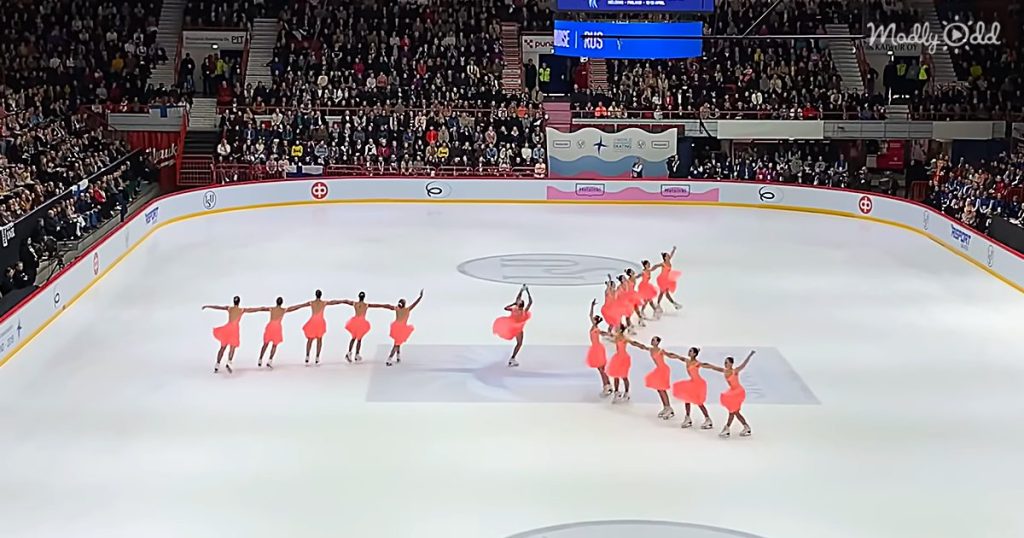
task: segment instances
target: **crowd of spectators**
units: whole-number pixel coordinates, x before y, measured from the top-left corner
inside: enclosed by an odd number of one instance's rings
[[[695,179],[734,179],[750,181],[781,182],[834,187],[857,187],[866,177],[864,170],[854,172],[842,153],[828,143],[789,142],[791,143],[759,144],[737,151],[731,156],[723,152],[711,151],[697,151],[688,176]]]
[[[224,162],[249,163],[284,162],[290,165],[351,166],[378,172],[411,173],[447,166],[504,170],[533,166],[544,161],[543,112],[529,97],[505,95],[499,83],[504,65],[500,37],[500,22],[516,15],[518,8],[499,1],[470,4],[449,0],[430,2],[351,2],[327,0],[319,2],[288,5],[281,14],[283,26],[270,66],[271,85],[248,84],[231,92],[231,103],[223,108],[221,126],[225,135],[217,149],[217,158]]]
[[[38,0],[23,7],[0,10],[0,69],[3,87],[17,95],[43,89],[50,100],[72,110],[83,104],[129,101],[144,102],[149,73],[157,63],[168,61],[167,52],[156,44],[157,16],[161,5],[153,0],[119,4],[108,0]]]
[[[987,232],[992,218],[1001,217],[1020,226],[1024,226],[1024,205],[1020,194],[1024,185],[1024,149],[1013,153],[1005,152],[997,158],[972,165],[962,159],[956,164],[950,162],[947,156],[936,159],[929,170],[932,176],[924,203],[946,215],[982,232]]]
[[[250,28],[255,18],[276,17],[275,9],[283,2],[279,1],[255,0],[236,0],[232,1],[214,0],[188,0],[185,11],[184,28]]]

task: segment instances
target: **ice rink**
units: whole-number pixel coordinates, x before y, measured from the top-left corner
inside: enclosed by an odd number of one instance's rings
[[[1024,519],[1019,509],[1024,441],[1024,362],[1020,353],[1024,295],[922,236],[868,221],[781,211],[677,206],[343,204],[241,211],[183,221],[154,234],[0,370],[0,537],[165,537],[538,538],[710,538],[1021,537]],[[681,403],[672,421],[657,420],[656,396],[642,384],[652,362],[642,352],[633,353],[634,402],[617,406],[599,398],[600,380],[584,366],[589,301],[601,295],[602,275],[675,246],[684,308],[642,330],[640,340],[658,333],[669,350],[703,345],[702,359],[720,364],[725,354],[760,351],[745,374],[752,438],[718,439],[726,414],[717,402],[723,381],[709,371],[709,401],[716,430],[680,429]],[[226,304],[238,293],[246,306],[268,305],[280,294],[290,304],[309,300],[317,287],[329,298],[351,298],[363,289],[369,301],[393,302],[425,288],[425,298],[410,320],[417,327],[397,368],[383,366],[390,312],[374,311],[362,365],[343,361],[349,307],[329,309],[323,366],[303,367],[305,311],[285,318],[285,340],[272,371],[255,368],[266,314],[244,317],[235,375],[212,374],[216,347],[210,329],[225,322],[224,313],[199,310],[204,303]],[[515,280],[532,280],[535,304],[518,370],[504,368],[511,345],[490,334],[490,325],[516,293]],[[631,519],[629,524],[577,527],[577,522]]]

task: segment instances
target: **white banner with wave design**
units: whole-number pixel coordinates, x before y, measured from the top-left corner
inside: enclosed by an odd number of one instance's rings
[[[615,132],[607,132],[594,128],[586,128],[570,133],[564,133],[548,127],[546,134],[549,160],[549,176],[557,178],[600,177],[605,178],[631,178],[631,168],[638,160],[643,163],[643,178],[668,178],[666,160],[677,153],[677,128],[672,128],[660,133],[651,133],[635,127]]]

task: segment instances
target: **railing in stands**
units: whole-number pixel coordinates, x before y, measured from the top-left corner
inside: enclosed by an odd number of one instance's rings
[[[512,179],[537,178],[546,176],[546,170],[536,170],[530,167],[476,167],[456,166],[418,167],[401,170],[353,165],[331,165],[323,168],[323,177],[396,177],[413,178],[446,177]],[[182,188],[206,186],[216,184],[286,178],[286,169],[273,163],[259,164],[215,163],[211,157],[195,157],[191,156],[182,159],[179,169],[178,187]]]
[[[632,122],[643,123],[647,121],[655,122],[663,120],[675,121],[700,119],[707,120],[745,119],[750,120],[770,120],[775,112],[736,111],[704,111],[696,110],[674,111],[661,111],[661,119],[655,118],[655,111],[621,111],[614,116],[610,113],[599,114],[593,110],[572,110],[572,119],[602,120],[612,123]],[[986,119],[970,113],[913,113],[911,119],[933,121],[965,121],[972,120],[995,121],[1009,121],[1024,119],[1024,114],[1019,113],[999,114],[992,113]],[[813,115],[796,119],[860,121],[857,111],[829,111],[823,112],[815,110]],[[598,123],[589,120],[588,124]],[[777,119],[790,119],[785,117]]]
[[[177,183],[179,187],[198,187],[215,184],[213,169],[213,161],[212,157],[182,157],[180,165]]]
[[[346,112],[352,114],[362,111],[373,110],[373,107],[322,107],[318,106],[308,107],[282,106],[263,106],[258,108],[253,106],[217,105],[218,113],[223,113],[229,110],[249,111],[258,116],[265,115],[270,115],[277,111],[284,113],[295,111],[319,112],[324,116],[342,116]],[[508,111],[508,107],[484,108],[455,108],[438,106],[433,108],[413,107],[402,107],[403,112],[409,112],[413,113],[424,112],[431,114],[437,112],[445,112],[449,111],[456,114],[488,115]],[[531,111],[526,107],[517,107],[515,114],[521,116],[530,115]],[[543,113],[542,109],[538,107],[531,112],[535,115],[539,115]]]

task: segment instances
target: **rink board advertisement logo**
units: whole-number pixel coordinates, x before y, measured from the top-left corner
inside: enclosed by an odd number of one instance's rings
[[[147,225],[151,225],[155,224],[158,220],[159,207],[155,207],[149,211],[145,213],[144,217]]]
[[[203,205],[206,210],[210,210],[214,209],[217,205],[217,195],[215,191],[210,190],[205,192],[203,196]]]
[[[663,198],[686,198],[690,197],[691,193],[690,185],[686,184],[662,184],[660,188],[660,193]]]
[[[522,253],[487,257],[465,261],[458,266],[457,270],[464,275],[482,280],[520,285],[525,284],[537,286],[574,286],[595,285],[604,283],[608,274],[618,275],[623,273],[627,267],[639,271],[640,265],[629,261],[611,257],[555,253]]]
[[[583,197],[600,197],[605,195],[605,185],[602,183],[577,183],[575,186],[575,190],[576,196]]]
[[[428,198],[439,199],[444,199],[451,196],[452,188],[448,183],[436,181],[431,181],[425,185],[425,193]]]
[[[867,215],[871,213],[873,209],[873,201],[869,196],[865,195],[860,198],[858,204],[858,208],[861,213]]]
[[[15,346],[20,338],[21,328],[19,319],[18,325],[9,324],[0,331],[0,353],[2,353],[15,347]]]
[[[0,239],[2,239],[2,246],[6,248],[14,238],[16,234],[14,227],[14,223],[12,223],[0,228]]]
[[[965,251],[969,251],[972,235],[964,230],[956,226],[951,224],[951,232],[950,234],[953,241],[959,244],[960,248]]]
[[[329,192],[329,188],[326,183],[321,181],[317,181],[311,186],[310,191],[312,198],[316,200],[323,200],[328,196]]]
[[[767,186],[763,186],[758,189],[758,198],[760,202],[771,204],[781,203],[784,198],[783,191]]]

